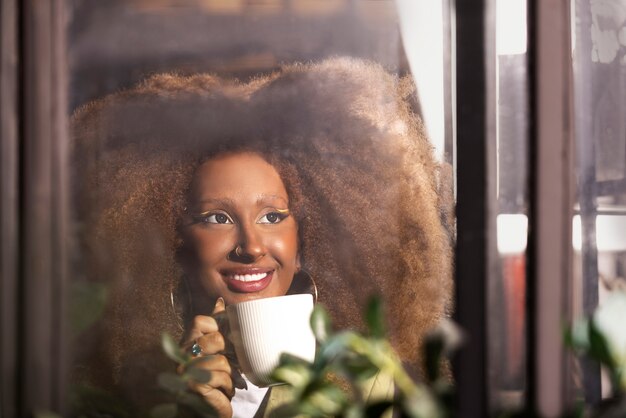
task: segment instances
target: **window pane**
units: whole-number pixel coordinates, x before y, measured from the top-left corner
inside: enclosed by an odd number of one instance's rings
[[[624,117],[626,109],[626,37],[626,1],[598,2],[587,0],[577,0],[575,4],[572,23],[575,90],[575,99],[578,195],[573,223],[573,243],[575,252],[573,309],[575,317],[591,313],[613,290],[625,288],[626,244],[623,239],[626,234],[626,123]],[[608,393],[610,388],[606,379],[602,379],[598,365],[582,362],[582,375],[575,377],[574,391],[590,402],[596,402]]]
[[[499,409],[521,407],[523,403],[526,380],[526,252],[528,225],[528,107],[527,39],[526,0],[496,1],[496,34],[497,84],[496,97],[497,155],[497,192],[498,196],[497,233],[498,267],[491,289],[490,303],[491,333],[490,374],[492,378],[492,407]]]
[[[422,366],[419,342],[451,309],[452,243],[454,234],[450,115],[445,58],[444,6],[426,7],[427,2],[396,3],[390,0],[274,0],[232,1],[210,0],[106,1],[72,0],[69,33],[74,189],[76,245],[71,324],[74,334],[72,380],[78,392],[76,412],[105,407],[101,412],[116,415],[120,397],[142,410],[168,398],[163,388],[177,386],[158,374],[177,371],[159,344],[164,331],[191,349],[194,316],[212,316],[221,296],[227,306],[250,299],[316,289],[338,328],[362,328],[361,312],[371,294],[383,294],[391,339],[411,371],[418,375]],[[429,22],[432,35],[423,43],[424,32],[413,42],[412,22]],[[251,196],[246,186],[261,179]],[[111,401],[101,390],[114,394],[117,401]],[[421,60],[436,63],[426,70]]]

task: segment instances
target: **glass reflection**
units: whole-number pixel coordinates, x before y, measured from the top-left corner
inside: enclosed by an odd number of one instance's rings
[[[306,269],[339,328],[360,328],[362,308],[371,294],[384,295],[392,340],[409,368],[418,376],[421,366],[419,345],[426,332],[450,311],[453,226],[452,171],[435,153],[420,117],[420,107],[401,40],[395,4],[390,1],[119,1],[106,3],[74,0],[70,30],[72,126],[74,143],[77,241],[76,280],[73,285],[77,319],[73,378],[91,398],[106,399],[92,387],[104,388],[128,400],[132,408],[152,405],[163,396],[156,388],[157,375],[164,370],[175,372],[158,345],[161,332],[168,332],[196,354],[223,356],[232,369],[238,368],[225,349],[207,343],[209,333],[228,341],[226,332],[212,330],[197,324],[217,318],[223,306],[249,299],[309,291],[310,283],[298,275]],[[253,155],[257,164],[271,167],[284,189],[265,191],[261,194],[281,197],[279,203],[253,198],[241,182],[219,196],[201,197],[196,185],[229,182],[237,175],[200,177],[204,166],[234,155]],[[206,383],[224,396],[210,400],[207,391],[194,390],[226,415],[237,378],[221,369],[223,381]],[[291,233],[277,237],[284,226],[291,225]],[[76,406],[83,413],[95,405]],[[251,168],[242,177],[260,172]]]
[[[622,1],[577,0],[573,4],[572,34],[573,39],[576,147],[577,202],[574,208],[575,214],[573,221],[573,245],[575,251],[573,309],[574,317],[591,314],[603,302],[610,293],[625,286],[624,264],[626,260],[626,246],[622,239],[626,232],[626,126],[623,115],[626,108],[626,37],[626,4]],[[595,403],[610,392],[609,382],[602,377],[599,366],[583,361],[580,368],[581,372],[574,377],[573,391],[575,396],[584,396],[586,401]]]

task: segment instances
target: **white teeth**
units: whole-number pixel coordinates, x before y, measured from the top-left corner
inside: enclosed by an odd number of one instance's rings
[[[234,280],[246,282],[258,281],[264,278],[268,275],[267,271],[266,273],[253,274],[239,275],[233,275],[231,276]]]

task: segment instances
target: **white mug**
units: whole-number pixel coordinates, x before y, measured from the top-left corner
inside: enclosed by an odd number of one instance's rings
[[[230,305],[226,308],[230,329],[229,337],[233,343],[239,364],[243,373],[249,381],[260,387],[266,387],[272,385],[270,377],[272,371],[279,364],[280,354],[286,353],[299,357],[313,363],[315,355],[315,338],[310,325],[310,317],[313,310],[313,297],[309,294],[297,294],[253,300]]]

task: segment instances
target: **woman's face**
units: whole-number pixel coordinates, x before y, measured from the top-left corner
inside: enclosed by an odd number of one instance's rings
[[[227,305],[247,300],[282,295],[286,293],[299,266],[297,225],[289,210],[289,200],[284,184],[275,168],[258,155],[250,153],[237,153],[219,156],[202,164],[196,172],[192,183],[190,201],[185,220],[185,238],[187,246],[191,248],[194,262],[191,273],[211,298],[223,297]]]

